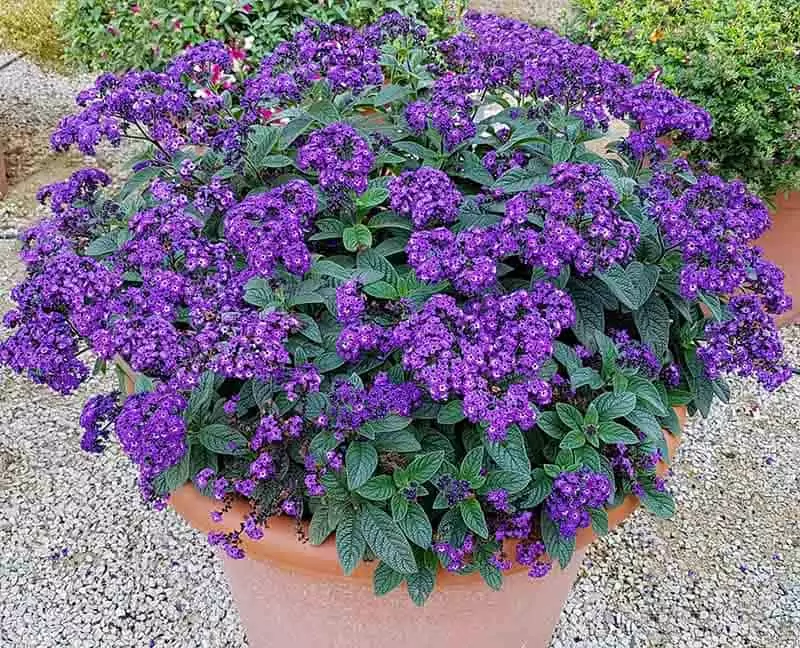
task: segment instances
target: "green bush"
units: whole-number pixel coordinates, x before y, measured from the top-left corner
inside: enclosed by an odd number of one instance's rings
[[[788,0],[573,0],[575,11],[566,28],[572,38],[590,44],[606,56],[631,66],[639,75],[659,73],[659,81],[707,109],[714,117],[714,135],[711,141],[693,143],[685,147],[691,155],[711,161],[723,175],[740,177],[765,196],[772,196],[776,191],[800,187],[800,2]]]
[[[416,17],[430,26],[435,36],[448,35],[454,28],[463,3],[434,0],[387,1],[383,0],[160,0],[141,0],[137,3],[126,0],[61,0],[56,17],[65,45],[66,61],[83,69],[119,71],[134,68],[158,69],[187,45],[215,38],[247,49],[252,56],[258,58],[269,52],[277,42],[286,39],[308,16],[326,22],[345,22],[358,26],[370,23],[387,11],[394,10]]]
[[[3,0],[0,9],[0,48],[14,50],[24,53],[37,61],[52,64],[60,62],[62,54],[62,46],[56,33],[52,20],[56,0]]]

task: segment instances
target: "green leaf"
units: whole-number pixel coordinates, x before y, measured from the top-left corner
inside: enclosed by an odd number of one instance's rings
[[[406,576],[406,583],[409,595],[414,604],[418,606],[423,606],[433,591],[435,584],[435,574],[426,568],[413,574]]]
[[[356,490],[358,494],[367,499],[375,501],[385,501],[391,498],[395,491],[395,487],[392,478],[388,475],[379,475],[371,478]]]
[[[391,284],[385,281],[378,281],[363,287],[362,291],[374,298],[392,300],[398,299],[399,295],[396,288]]]
[[[667,415],[667,408],[663,401],[659,392],[653,383],[643,378],[636,376],[629,378],[628,390],[635,394],[637,401],[647,409],[660,416]]]
[[[530,476],[527,474],[500,470],[502,471],[490,471],[487,475],[486,481],[482,489],[483,492],[494,489],[501,488],[505,490],[512,495],[522,491],[527,487],[530,482]]]
[[[323,341],[319,325],[315,319],[306,313],[293,313],[293,317],[299,320],[303,325],[303,327],[300,331],[301,335],[318,344],[323,344]]]
[[[437,423],[442,424],[457,424],[466,418],[463,411],[463,404],[461,400],[448,401],[444,406],[442,406],[437,415]]]
[[[567,403],[556,403],[556,412],[559,418],[569,429],[576,430],[582,430],[584,425],[583,416],[577,408]]]
[[[294,163],[291,157],[280,154],[275,154],[273,155],[268,155],[254,162],[254,166],[259,169],[266,168],[280,168],[293,165]]]
[[[389,196],[389,191],[384,187],[369,187],[366,191],[357,198],[356,203],[358,209],[363,210],[367,210],[382,204]]]
[[[546,411],[539,414],[536,421],[536,425],[547,435],[555,439],[561,439],[567,431],[560,418],[556,412],[552,411]]]
[[[414,574],[418,570],[411,547],[398,524],[384,511],[366,502],[362,507],[359,518],[362,533],[372,551],[391,568],[403,574]]]
[[[537,469],[532,474],[532,480],[530,488],[521,502],[520,506],[525,509],[531,509],[542,503],[550,494],[552,490],[552,478],[547,475],[543,469]]]
[[[409,218],[390,211],[384,211],[376,214],[370,218],[368,225],[371,229],[396,228],[409,231],[413,231],[413,224]]]
[[[633,393],[625,392],[618,393],[614,392],[607,392],[597,397],[593,402],[601,420],[609,420],[626,416],[636,408],[636,397]]]
[[[394,494],[390,501],[390,508],[393,519],[398,523],[402,521],[408,513],[409,507],[409,500],[399,492]]]
[[[350,443],[347,449],[345,459],[345,463],[348,487],[350,490],[354,490],[365,484],[373,474],[377,467],[378,461],[377,451],[370,443],[361,441],[355,441]]]
[[[385,562],[380,562],[375,570],[373,577],[373,590],[376,596],[383,596],[394,590],[403,582],[404,576],[390,567]]]
[[[421,448],[420,444],[416,437],[411,433],[410,429],[404,429],[378,433],[375,439],[374,445],[379,452],[385,452],[408,453],[418,452]]]
[[[639,440],[635,433],[628,428],[612,421],[602,421],[598,427],[598,435],[603,442],[609,444],[621,443],[630,445],[638,443]]]
[[[500,189],[507,194],[510,194],[528,191],[537,185],[546,183],[549,179],[547,175],[539,173],[533,168],[525,168],[515,167],[504,173],[492,186],[493,189]]]
[[[430,547],[432,539],[432,528],[428,516],[422,506],[415,502],[409,502],[406,515],[399,522],[400,527],[410,541],[421,548],[426,549]]]
[[[306,112],[315,120],[324,125],[328,125],[341,120],[341,116],[335,106],[329,100],[321,100],[309,106]]]
[[[354,570],[363,557],[366,546],[366,542],[361,532],[361,529],[353,509],[348,509],[346,513],[337,526],[335,540],[338,557],[345,574],[349,576]]]
[[[434,477],[438,471],[444,459],[445,454],[442,450],[419,455],[415,457],[413,461],[405,468],[407,479],[411,482],[423,483]]]
[[[525,441],[523,435],[515,425],[508,429],[506,440],[499,442],[494,442],[490,441],[483,435],[483,443],[486,450],[490,456],[501,469],[513,472],[528,473],[531,471],[531,467],[530,460],[528,456]]]
[[[651,412],[638,408],[625,416],[625,419],[629,421],[635,428],[640,430],[646,435],[651,438],[659,436],[663,436],[662,426]]]
[[[409,94],[410,90],[408,87],[402,85],[391,84],[387,85],[384,85],[381,90],[377,93],[373,99],[373,106],[381,106],[398,101],[402,100]]]
[[[589,512],[591,519],[592,530],[599,536],[605,536],[608,532],[608,515],[605,509],[599,508],[590,508]]]
[[[360,434],[369,438],[377,438],[379,435],[402,430],[408,427],[412,419],[409,417],[404,417],[394,414],[390,414],[382,419],[366,422],[359,429]]]
[[[286,150],[294,141],[299,136],[311,125],[312,120],[305,116],[301,116],[292,120],[280,128],[280,134],[278,144],[278,150]]]
[[[573,429],[564,436],[559,445],[560,448],[573,449],[579,448],[586,444],[586,436],[583,430]]]
[[[191,449],[188,449],[180,461],[158,475],[153,483],[153,488],[156,493],[160,495],[166,495],[171,493],[184,484],[189,481],[192,476],[190,471],[191,467]]]
[[[595,337],[597,332],[603,332],[605,328],[605,313],[602,301],[594,291],[575,285],[570,287],[570,295],[575,306],[576,319],[572,329],[581,344],[590,349],[595,349]]]
[[[151,392],[155,389],[154,381],[148,377],[140,373],[136,375],[134,382],[134,393],[138,394],[140,393]]]
[[[116,252],[118,248],[118,242],[115,233],[110,233],[102,236],[90,242],[84,251],[85,255],[97,258]]]
[[[326,352],[318,356],[314,359],[314,363],[320,372],[325,373],[332,371],[344,365],[344,361],[334,350],[329,352]]]
[[[239,455],[247,453],[247,439],[239,432],[224,424],[219,423],[206,426],[201,429],[198,434],[198,441],[207,449],[218,454],[231,455]]]
[[[489,186],[493,184],[494,180],[492,176],[485,168],[481,162],[480,158],[476,154],[471,151],[464,151],[462,154],[462,166],[461,170],[453,172],[454,174],[468,179],[482,186]]]
[[[276,300],[274,293],[266,280],[259,277],[254,277],[247,282],[245,286],[244,299],[247,303],[258,307],[262,309],[267,308],[275,304]]]
[[[553,164],[557,164],[568,161],[570,158],[574,149],[574,146],[572,142],[566,139],[554,139],[551,144],[551,157]]]
[[[563,538],[560,534],[558,527],[551,519],[543,508],[540,519],[542,538],[548,554],[554,559],[558,561],[562,569],[566,568],[575,550],[575,537],[567,538]]]
[[[642,307],[633,313],[635,324],[642,340],[651,347],[659,359],[663,359],[668,349],[670,327],[671,321],[668,308],[661,298],[653,294]]]
[[[673,497],[667,492],[661,492],[646,488],[640,499],[645,508],[650,512],[659,517],[664,518],[669,518],[673,516],[676,509]]]
[[[460,502],[458,506],[463,520],[466,526],[481,538],[488,538],[488,529],[485,517],[479,501],[473,497]]]
[[[465,455],[460,465],[459,472],[459,478],[470,481],[480,476],[483,463],[484,449],[482,446],[476,446]]]
[[[329,511],[327,506],[320,506],[315,510],[310,523],[308,533],[310,543],[315,546],[321,545],[328,537],[332,533],[334,529],[329,523]]]
[[[342,235],[344,246],[348,251],[353,252],[360,248],[370,248],[372,245],[372,233],[366,225],[359,224],[345,228]]]
[[[620,301],[634,311],[639,308],[647,301],[656,285],[660,272],[659,267],[654,265],[645,265],[637,261],[633,261],[624,270],[620,265],[615,263],[604,272],[597,275],[608,287]]]
[[[484,561],[480,566],[479,571],[485,583],[494,591],[498,591],[502,588],[503,580],[503,574],[499,568]]]
[[[363,281],[368,284],[381,280],[395,286],[398,278],[398,274],[393,265],[389,260],[374,249],[366,249],[358,253],[357,260],[357,267],[362,270],[368,270],[377,277],[371,281]]]

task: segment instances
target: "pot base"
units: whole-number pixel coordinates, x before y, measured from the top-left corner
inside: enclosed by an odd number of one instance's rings
[[[237,561],[223,556],[225,570],[247,634],[250,648],[276,648],[284,646],[327,648],[485,648],[490,645],[505,648],[546,648],[586,550],[578,550],[564,572],[556,567],[543,579],[531,579],[525,572],[507,575],[500,591],[471,587],[449,587],[434,592],[425,606],[419,609],[410,600],[403,585],[385,597],[375,598],[371,589],[361,581],[347,582],[325,581],[265,563],[246,559]]]

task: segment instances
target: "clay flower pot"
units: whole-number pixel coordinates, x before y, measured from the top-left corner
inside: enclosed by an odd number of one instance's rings
[[[792,309],[778,318],[778,322],[783,325],[800,322],[800,190],[783,194],[778,194],[774,200],[775,208],[772,212],[772,226],[764,235],[757,240],[756,244],[763,249],[766,257],[781,268],[785,275],[785,284],[786,292],[792,296],[794,303]]]
[[[478,574],[457,575],[441,570],[437,578],[437,589],[422,609],[414,606],[402,587],[381,598],[374,595],[372,586],[373,564],[361,563],[350,577],[343,575],[332,536],[318,547],[306,541],[305,524],[283,515],[270,519],[262,539],[254,541],[242,533],[242,545],[247,558],[237,561],[221,553],[226,574],[246,631],[250,648],[276,648],[284,646],[331,648],[468,648],[505,647],[546,648],[588,546],[597,538],[590,527],[578,530],[574,557],[564,571],[556,564],[546,578],[531,579],[524,568],[517,565],[506,573],[501,591],[491,591]],[[168,504],[194,528],[204,533],[237,531],[250,508],[244,499],[234,501],[219,523],[212,522],[211,513],[220,509],[219,502],[200,493],[190,482],[172,493]],[[620,506],[608,511],[609,530],[616,526],[638,508],[638,498],[629,495]],[[132,372],[121,362],[129,393],[133,392]],[[670,456],[674,455],[679,439],[666,433]],[[675,408],[682,424],[685,418],[685,408]],[[513,555],[515,543],[507,542],[506,551]],[[668,467],[662,462],[657,469],[662,475]]]

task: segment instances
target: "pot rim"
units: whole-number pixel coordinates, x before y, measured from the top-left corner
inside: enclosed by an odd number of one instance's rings
[[[254,540],[241,533],[241,544],[247,559],[270,563],[286,570],[331,581],[372,583],[372,576],[379,561],[360,562],[349,577],[343,573],[339,562],[333,532],[321,545],[312,545],[307,538],[308,523],[283,515],[268,518],[263,536],[260,540]],[[168,504],[193,528],[204,533],[218,532],[227,533],[240,530],[245,517],[251,513],[250,505],[244,498],[236,497],[226,508],[219,523],[211,520],[211,512],[220,510],[220,502],[204,495],[189,481],[169,495]],[[437,577],[437,588],[472,587],[483,582],[479,573],[456,574],[440,568]],[[612,529],[632,514],[639,505],[637,496],[628,495],[619,506],[608,510],[608,530]],[[575,552],[586,548],[598,538],[591,527],[577,530]],[[125,375],[128,392],[132,393],[135,374],[125,362],[117,360],[117,364]],[[670,460],[675,454],[681,439],[665,430]],[[514,555],[517,540],[504,542],[503,551],[509,555]],[[526,572],[526,567],[515,564],[504,575]],[[682,427],[686,416],[686,407],[675,408]],[[664,474],[669,466],[661,461],[657,467],[658,474]]]

